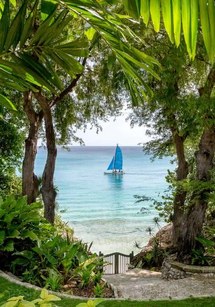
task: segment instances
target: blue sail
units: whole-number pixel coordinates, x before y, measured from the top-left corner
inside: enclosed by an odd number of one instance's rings
[[[114,168],[114,157],[113,157],[107,169],[108,170],[113,170]]]
[[[109,172],[109,170],[118,171],[122,171],[123,160],[122,157],[122,152],[119,146],[117,144],[115,154],[113,157],[113,158],[110,163],[107,169]]]
[[[122,170],[123,165],[123,161],[122,152],[119,146],[117,145],[115,153],[114,165],[114,169],[117,170]]]

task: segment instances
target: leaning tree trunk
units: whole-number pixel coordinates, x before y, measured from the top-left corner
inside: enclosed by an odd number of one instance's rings
[[[194,191],[193,194],[190,205],[186,214],[184,217],[183,230],[182,232],[183,236],[178,244],[179,254],[179,259],[184,259],[188,255],[190,255],[191,251],[195,248],[196,244],[196,239],[201,233],[203,225],[208,204],[208,195],[210,191],[209,183],[211,178],[211,171],[213,168],[213,162],[215,150],[215,126],[205,129],[201,138],[198,151],[196,154],[196,162],[197,172],[196,179],[203,183],[208,183],[205,187],[198,191]]]
[[[47,157],[45,166],[42,178],[42,186],[41,190],[44,204],[44,216],[50,223],[54,224],[55,212],[55,206],[56,192],[54,186],[54,175],[56,158],[57,154],[57,150],[55,142],[55,135],[52,117],[51,109],[49,105],[48,100],[40,93],[34,94],[37,98],[43,111],[44,117],[45,127],[47,150]]]
[[[22,176],[22,194],[27,196],[27,200],[29,204],[35,201],[38,194],[38,181],[37,177],[34,173],[34,167],[37,150],[38,137],[39,129],[41,125],[42,117],[42,112],[38,114],[34,110],[32,103],[32,92],[24,92],[24,110],[26,114],[29,121],[29,131],[27,139],[25,141],[25,152],[23,161]]]
[[[176,249],[178,245],[182,238],[183,234],[183,224],[184,206],[186,198],[186,194],[187,194],[185,190],[183,190],[181,186],[176,187],[175,195],[173,205],[173,244]],[[187,178],[188,172],[188,164],[185,157],[184,146],[184,142],[185,138],[179,135],[179,133],[175,132],[173,134],[174,143],[175,145],[178,164],[178,167],[176,173],[176,178],[178,183],[183,180]]]

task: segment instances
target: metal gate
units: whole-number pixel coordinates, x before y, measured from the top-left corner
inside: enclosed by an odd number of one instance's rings
[[[99,256],[103,257],[103,270],[104,274],[117,274],[124,273],[127,271],[133,257],[134,257],[134,253],[132,252],[128,255],[127,255],[117,252],[105,255],[103,255],[100,251]]]

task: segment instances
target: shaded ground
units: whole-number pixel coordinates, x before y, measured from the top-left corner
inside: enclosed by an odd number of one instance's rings
[[[116,297],[121,298],[141,300],[145,300],[174,299],[180,299],[192,297],[204,297],[215,296],[215,278],[208,278],[200,276],[192,277],[188,277],[183,279],[175,280],[169,280],[169,281],[161,279],[160,273],[154,272],[150,272],[146,270],[138,270],[134,269],[124,274],[110,275],[104,275],[105,279],[111,284],[114,290]]]

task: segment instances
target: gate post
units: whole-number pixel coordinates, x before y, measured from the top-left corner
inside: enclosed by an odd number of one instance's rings
[[[118,274],[119,272],[119,255],[117,252],[115,255],[115,274]]]
[[[133,259],[134,257],[134,252],[132,251],[129,256],[130,256],[130,264]]]

